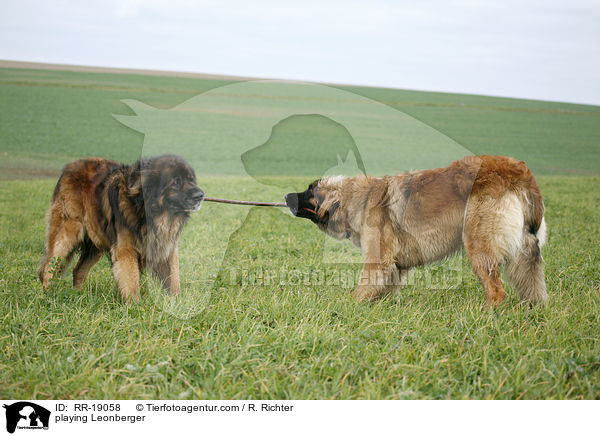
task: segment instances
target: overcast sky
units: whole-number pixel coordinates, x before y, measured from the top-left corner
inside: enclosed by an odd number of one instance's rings
[[[529,1],[525,0],[471,1],[419,0],[407,1],[299,1],[294,2],[229,0],[214,2],[173,0],[164,1],[62,0],[0,0],[0,59],[196,72],[426,90],[442,91],[600,104],[600,0]]]

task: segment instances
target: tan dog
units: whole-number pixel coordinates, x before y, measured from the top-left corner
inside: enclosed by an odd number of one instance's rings
[[[521,300],[536,303],[547,301],[547,296],[540,249],[545,242],[544,204],[537,182],[525,163],[508,157],[496,156],[469,156],[454,162],[447,167],[379,178],[362,176],[349,178],[337,177],[316,180],[305,192],[286,194],[286,203],[294,215],[309,219],[328,235],[338,239],[349,239],[362,250],[365,261],[359,284],[354,293],[355,299],[371,301],[394,291],[411,268],[442,259],[459,250],[464,246],[474,271],[482,284],[488,305],[503,302],[506,294],[500,279],[500,267],[506,264],[506,276],[515,287]]]

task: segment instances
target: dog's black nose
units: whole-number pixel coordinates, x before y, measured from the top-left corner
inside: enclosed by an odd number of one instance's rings
[[[285,195],[285,200],[286,204],[290,210],[295,216],[298,210],[298,195],[295,193],[289,193]]]
[[[195,201],[199,202],[203,200],[205,196],[205,193],[200,189],[199,189],[192,195],[192,199]]]

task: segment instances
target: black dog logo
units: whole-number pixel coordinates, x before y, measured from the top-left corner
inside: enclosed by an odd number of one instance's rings
[[[22,401],[14,403],[11,405],[2,405],[6,410],[6,426],[8,433],[14,433],[14,432],[20,422],[19,428],[35,429],[38,428],[48,429],[50,416],[51,412],[48,410],[34,403]]]

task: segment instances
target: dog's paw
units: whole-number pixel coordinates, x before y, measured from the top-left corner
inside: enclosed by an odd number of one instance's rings
[[[382,296],[382,290],[380,287],[369,285],[360,285],[353,291],[353,297],[356,301],[361,302],[371,302],[376,300]]]

